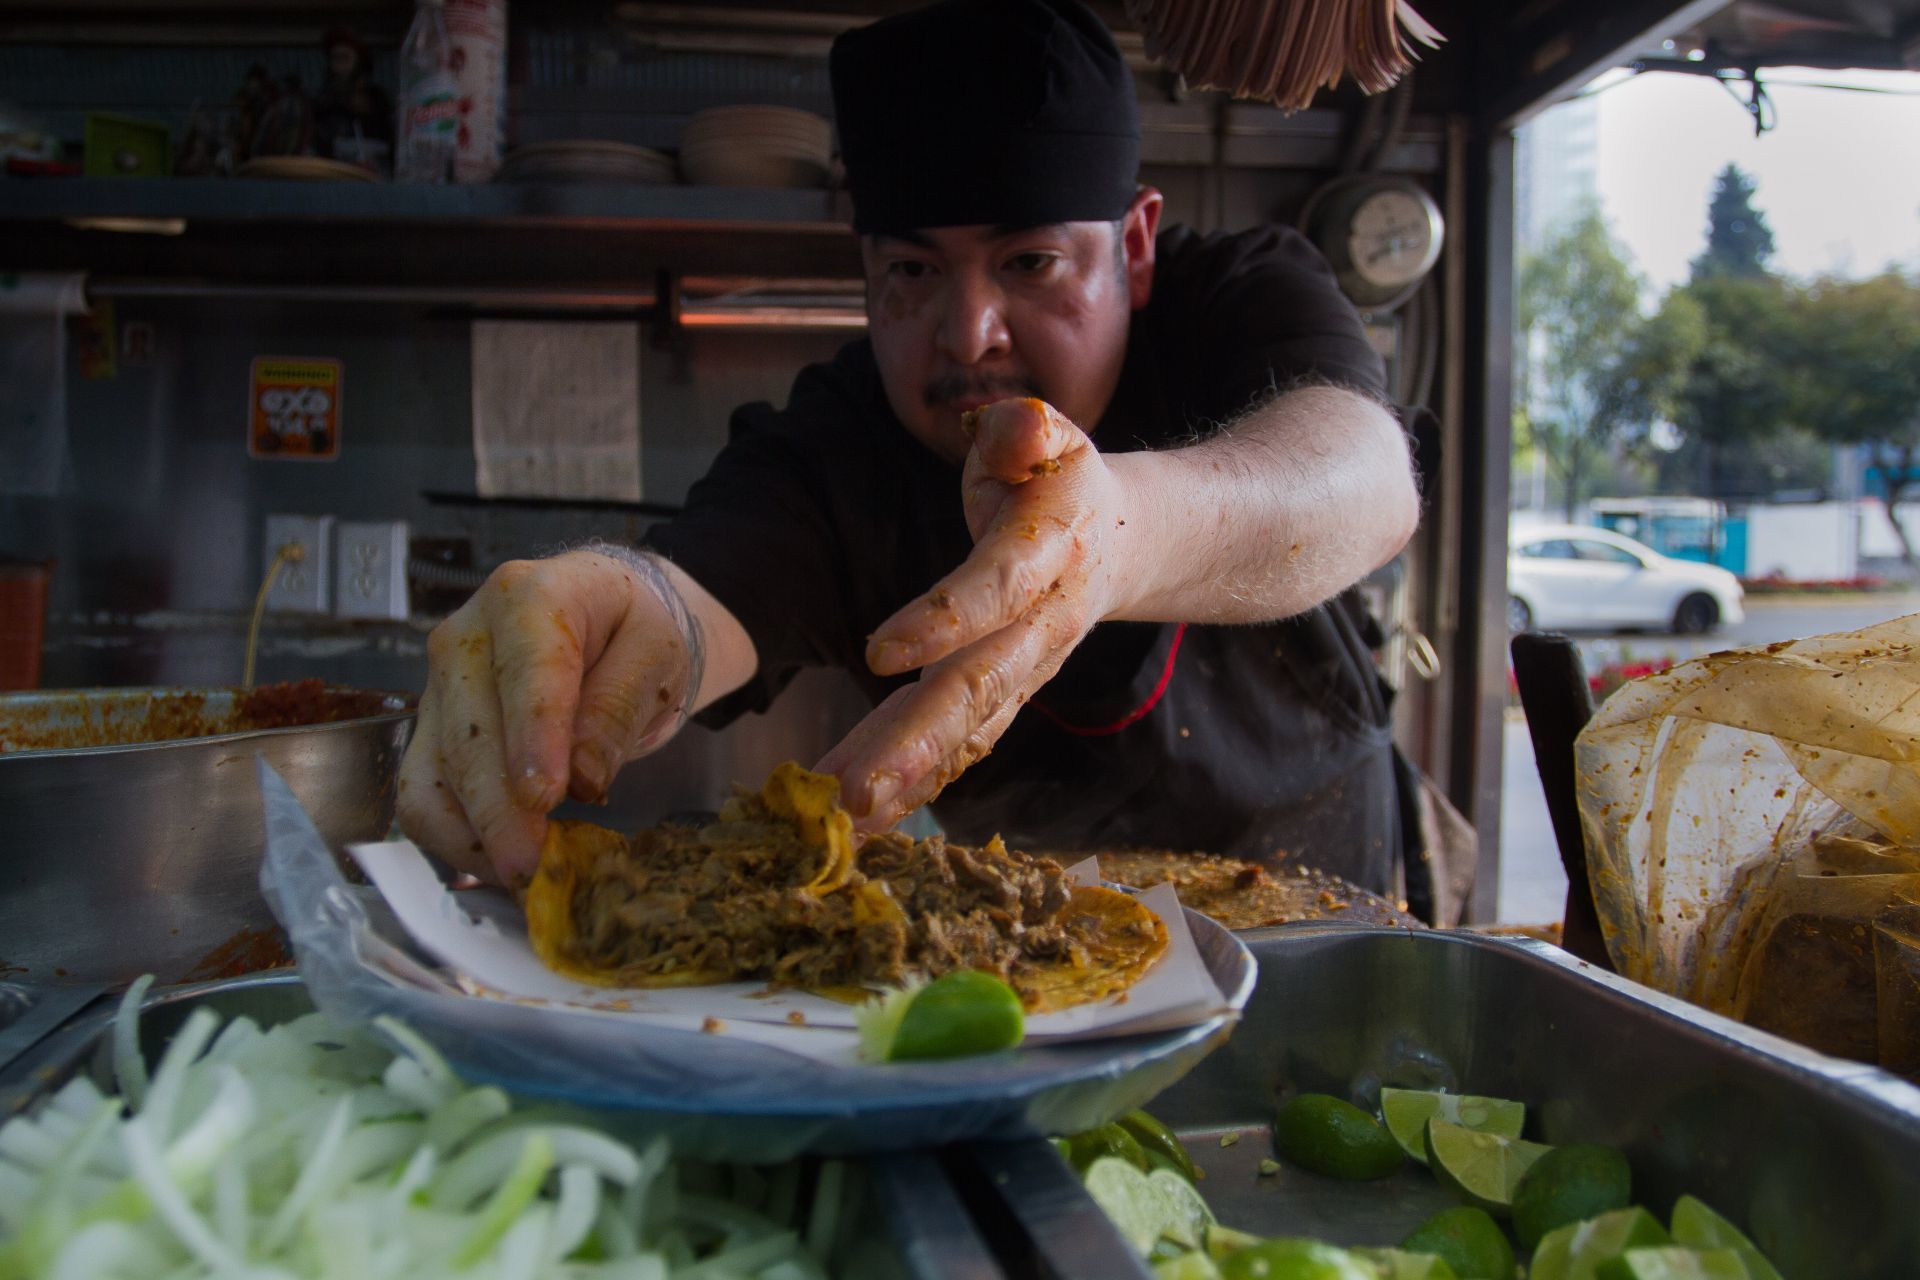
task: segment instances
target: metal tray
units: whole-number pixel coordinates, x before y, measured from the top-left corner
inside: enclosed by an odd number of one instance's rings
[[[872,1230],[842,1242],[842,1257],[832,1260],[834,1273],[864,1280],[1000,1280],[1005,1275],[967,1212],[943,1165],[929,1153],[907,1152],[867,1159],[861,1197],[853,1218]],[[226,1018],[246,1016],[268,1026],[311,1012],[314,1007],[296,973],[282,971],[157,991],[144,1003],[140,1026],[142,1051],[153,1062],[195,1008],[210,1007]],[[0,1068],[0,1121],[37,1103],[76,1075],[89,1074],[104,1088],[111,1088],[112,1027],[116,1006],[108,1004],[72,1019]],[[624,1117],[608,1117],[624,1133],[631,1131]]]
[[[1829,1058],[1592,968],[1546,943],[1468,935],[1302,924],[1245,934],[1260,975],[1240,1026],[1228,1043],[1148,1106],[1179,1133],[1206,1176],[1200,1188],[1223,1223],[1259,1233],[1314,1235],[1344,1244],[1390,1244],[1453,1198],[1416,1165],[1378,1183],[1341,1183],[1286,1166],[1262,1178],[1258,1162],[1273,1156],[1270,1122],[1276,1099],[1287,1091],[1325,1091],[1372,1103],[1380,1084],[1447,1089],[1520,1099],[1529,1105],[1528,1136],[1553,1144],[1588,1140],[1621,1148],[1632,1163],[1635,1199],[1664,1218],[1678,1194],[1692,1193],[1744,1225],[1788,1280],[1915,1280],[1920,1263],[1920,1090],[1876,1068]],[[1091,1202],[1044,1145],[1030,1143],[1023,1194],[1006,1200],[1028,1235],[1063,1250],[1088,1233]],[[1067,1274],[1144,1276],[1139,1266]]]

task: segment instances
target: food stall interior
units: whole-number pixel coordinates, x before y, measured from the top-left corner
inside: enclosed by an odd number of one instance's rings
[[[729,408],[752,399],[783,400],[793,368],[829,353],[862,323],[845,197],[831,188],[499,182],[447,186],[140,177],[10,178],[0,187],[0,272],[83,273],[88,304],[41,452],[60,460],[42,476],[10,476],[0,508],[0,553],[48,563],[41,687],[233,683],[245,665],[249,608],[270,561],[269,516],[332,516],[406,559],[404,590],[349,611],[338,601],[269,615],[258,642],[260,679],[318,677],[339,685],[417,690],[427,629],[492,565],[593,536],[631,537],[677,505],[724,439]],[[1431,0],[1420,11],[1446,37],[1398,91],[1369,98],[1346,86],[1293,113],[1197,91],[1149,59],[1123,6],[1099,5],[1135,64],[1143,103],[1145,178],[1168,193],[1168,219],[1208,228],[1329,218],[1328,183],[1357,174],[1408,178],[1431,197],[1447,228],[1438,262],[1412,297],[1374,304],[1368,318],[1401,398],[1434,411],[1419,443],[1427,513],[1415,544],[1368,587],[1389,638],[1382,659],[1399,690],[1397,737],[1478,829],[1483,861],[1470,915],[1490,919],[1497,873],[1498,756],[1508,640],[1502,615],[1508,446],[1513,128],[1607,67],[1631,64],[1741,79],[1771,65],[1913,66],[1918,8],[1911,0],[1864,3],[1465,3]],[[508,136],[520,148],[585,138],[672,151],[692,115],[712,106],[761,102],[829,114],[824,50],[835,31],[897,6],[875,3],[653,5],[574,2],[515,6],[508,47]],[[206,3],[167,13],[125,0],[0,8],[0,79],[8,112],[57,138],[81,139],[91,117],[160,122],[180,143],[191,119],[221,109],[254,66],[314,88],[327,76],[322,33],[344,24],[364,43],[376,82],[391,85],[411,5],[372,0],[307,5]],[[640,479],[627,496],[483,495],[476,482],[477,326],[500,321],[637,325]],[[614,815],[640,822],[718,795],[783,758],[811,758],[860,712],[850,685],[826,674],[802,679],[772,711],[721,734],[689,733],[614,790]],[[338,371],[338,440],[328,462],[261,460],[246,447],[250,371],[259,357],[319,358]]]
[[[674,509],[723,443],[733,405],[784,398],[793,371],[861,330],[861,299],[844,195],[824,179],[789,187],[539,180],[450,185],[200,177],[10,175],[0,179],[0,275],[83,276],[86,314],[68,317],[68,365],[35,393],[57,408],[30,441],[51,466],[0,475],[0,556],[47,567],[37,683],[46,689],[234,685],[253,659],[250,621],[287,529],[286,516],[353,526],[339,570],[286,580],[256,639],[258,679],[417,692],[430,628],[495,565],[592,537],[631,538]],[[1920,1092],[1871,1067],[1823,1057],[1590,968],[1545,943],[1352,922],[1244,932],[1258,978],[1234,1035],[1151,1104],[1207,1176],[1197,1184],[1222,1219],[1248,1228],[1390,1245],[1445,1201],[1427,1170],[1410,1164],[1377,1183],[1333,1183],[1267,1158],[1276,1099],[1300,1090],[1375,1091],[1382,1084],[1525,1099],[1542,1142],[1606,1142],[1627,1154],[1649,1202],[1698,1193],[1743,1219],[1792,1280],[1914,1275],[1920,1220],[1898,1210],[1920,1196]],[[1420,11],[1446,37],[1401,89],[1370,99],[1344,86],[1295,113],[1193,90],[1149,59],[1121,3],[1098,4],[1133,59],[1142,98],[1147,179],[1167,193],[1169,218],[1207,229],[1326,218],[1331,182],[1360,177],[1410,181],[1444,217],[1443,249],[1417,289],[1364,304],[1398,394],[1434,416],[1417,440],[1427,512],[1413,546],[1367,587],[1390,639],[1381,657],[1399,692],[1397,737],[1480,831],[1482,861],[1469,918],[1492,917],[1507,641],[1504,608],[1515,127],[1611,66],[1722,76],[1745,94],[1772,65],[1920,69],[1920,0],[1622,0],[1422,0]],[[860,0],[781,5],[520,0],[508,40],[509,136],[521,148],[589,139],[670,153],[701,110],[746,102],[830,113],[824,52],[835,31],[902,5]],[[71,143],[103,118],[168,127],[173,141],[260,68],[321,83],[325,32],[350,26],[388,86],[413,5],[395,0],[154,5],[143,0],[0,1],[0,112]],[[848,1211],[818,1250],[833,1274],[914,1278],[1143,1277],[1153,1274],[1048,1144],[1038,1140],[855,1154]],[[489,448],[474,409],[503,325],[630,328],[639,471],[625,495],[495,491],[476,472]],[[629,827],[717,803],[729,784],[820,753],[863,709],[849,682],[816,673],[728,732],[690,732],[619,782],[597,821]],[[140,1046],[116,1036],[104,979],[36,1007],[0,980],[0,1123],[87,1078],[106,1089]],[[264,458],[249,445],[262,361],[320,369],[335,409],[313,459]],[[287,972],[167,991],[139,1025],[151,1058],[203,1007],[273,1027],[308,1008],[306,988]],[[152,784],[148,818],[200,784],[167,775]],[[0,647],[21,628],[0,616]]]

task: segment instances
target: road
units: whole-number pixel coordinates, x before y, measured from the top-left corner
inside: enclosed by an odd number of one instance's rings
[[[1887,593],[1868,596],[1749,598],[1745,622],[1704,637],[1686,637],[1661,634],[1575,635],[1585,665],[1591,673],[1609,662],[1650,660],[1667,656],[1678,662],[1712,651],[1853,629],[1920,611],[1920,593]],[[1567,885],[1540,790],[1530,736],[1518,712],[1509,714],[1504,735],[1501,853],[1497,919],[1509,923],[1544,923],[1561,919]]]

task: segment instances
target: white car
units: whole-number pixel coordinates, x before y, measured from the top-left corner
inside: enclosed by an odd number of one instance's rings
[[[1637,541],[1595,526],[1535,526],[1515,534],[1510,542],[1508,624],[1513,633],[1538,629],[1601,629],[1657,627],[1684,634],[1703,634],[1722,624],[1738,624],[1743,618],[1743,589],[1735,575],[1717,566],[1670,558]]]

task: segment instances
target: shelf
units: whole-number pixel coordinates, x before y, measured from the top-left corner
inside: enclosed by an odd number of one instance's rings
[[[0,181],[0,220],[102,217],[231,221],[333,219],[385,222],[432,220],[586,223],[613,221],[653,223],[772,223],[838,233],[848,226],[841,194],[825,190],[656,186],[485,184],[440,186],[383,182],[314,182],[205,178],[35,178]]]
[[[391,183],[297,182],[202,178],[116,179],[66,178],[0,180],[0,270],[84,270],[108,275],[403,285],[540,283],[550,286],[652,281],[661,269],[684,275],[767,275],[772,264],[785,276],[857,279],[858,261],[845,194],[826,190],[509,184],[435,186]]]

